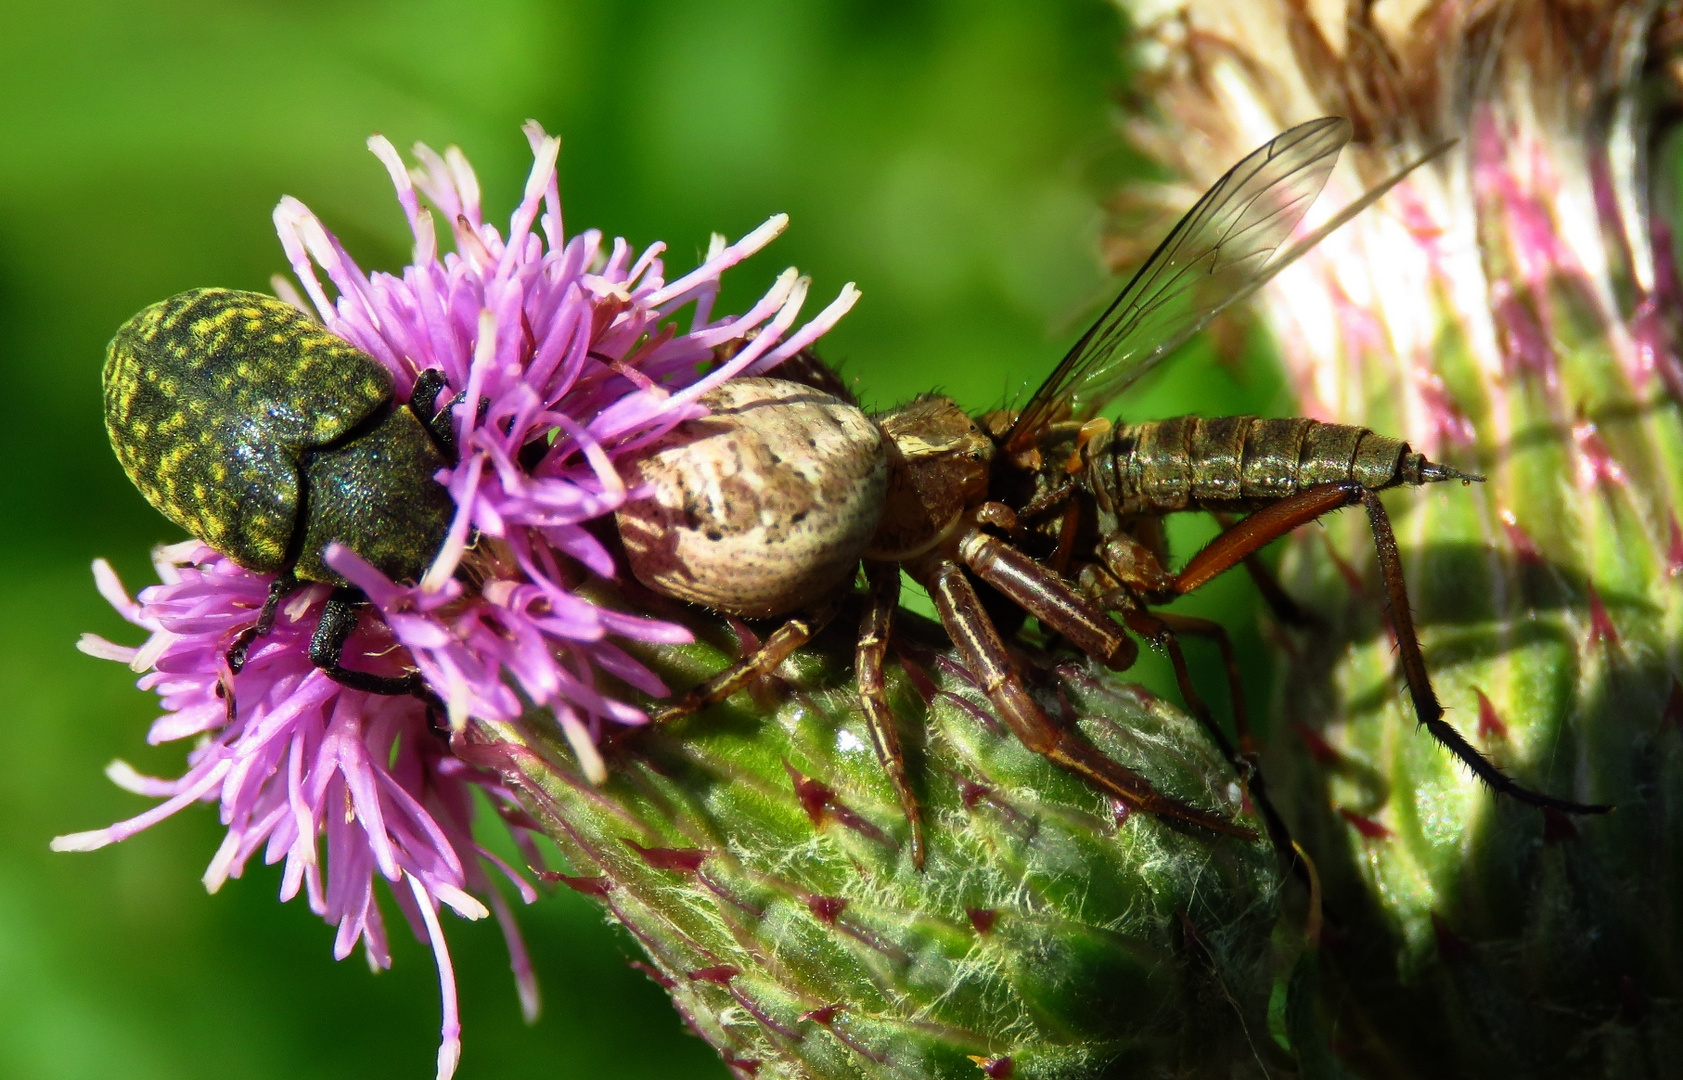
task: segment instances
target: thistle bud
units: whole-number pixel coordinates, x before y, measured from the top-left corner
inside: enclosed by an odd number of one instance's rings
[[[1023,746],[994,718],[981,690],[945,652],[916,650],[890,669],[890,695],[925,816],[927,863],[920,871],[908,851],[906,818],[876,755],[851,681],[852,636],[836,632],[784,664],[775,680],[699,714],[637,732],[606,749],[609,780],[592,785],[546,720],[475,728],[457,750],[510,776],[537,825],[558,842],[572,868],[551,878],[597,899],[645,953],[637,963],[668,991],[685,1022],[741,1077],[1090,1077],[1254,1069],[1277,968],[1269,940],[1278,916],[1279,863],[1267,843],[1215,836],[1127,810]],[[1046,701],[1120,762],[1145,774],[1166,794],[1237,815],[1243,796],[1229,766],[1188,716],[1093,664],[1070,662],[1046,674]],[[649,647],[639,658],[678,686],[718,670],[732,659],[718,625],[692,619],[699,644]]]
[[[1497,797],[1417,725],[1398,672],[1367,522],[1354,514],[1294,538],[1283,563],[1287,586],[1322,622],[1290,643],[1266,767],[1291,824],[1325,879],[1330,966],[1342,1056],[1431,1075],[1650,1076],[1674,1067],[1683,1020],[1683,874],[1683,697],[1675,663],[1683,621],[1683,536],[1676,501],[1683,488],[1677,281],[1671,233],[1651,193],[1670,189],[1673,169],[1648,160],[1675,99],[1675,8],[1619,1],[1316,5],[1283,0],[1123,2],[1138,26],[1143,94],[1158,110],[1133,133],[1197,193],[1245,149],[1293,123],[1328,113],[1350,116],[1357,137],[1321,203],[1334,209],[1405,162],[1452,139],[1454,144],[1279,278],[1261,302],[1305,416],[1368,425],[1488,481],[1388,496],[1425,659],[1450,724],[1509,776],[1532,789],[1584,803],[1614,803],[1612,815],[1575,818]],[[1184,205],[1177,188],[1155,194]]]

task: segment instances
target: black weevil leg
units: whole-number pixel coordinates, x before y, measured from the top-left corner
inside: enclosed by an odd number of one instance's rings
[[[238,635],[225,654],[228,667],[233,674],[237,674],[242,670],[251,647],[257,639],[265,636],[272,630],[280,603],[298,588],[299,582],[290,568],[281,572],[270,585],[267,597],[256,622]]]
[[[346,642],[356,627],[363,607],[367,604],[366,598],[355,588],[341,587],[334,590],[325,606],[318,626],[312,637],[309,650],[311,662],[333,680],[349,688],[371,693],[391,696],[414,695],[426,701],[430,697],[418,672],[403,676],[386,676],[344,668],[341,661]]]
[[[440,407],[434,408],[439,394],[449,386],[441,369],[427,368],[417,376],[410,395],[409,408],[425,429],[436,447],[449,463],[455,464],[459,459],[452,420],[454,407],[465,400],[465,394],[460,393]]]

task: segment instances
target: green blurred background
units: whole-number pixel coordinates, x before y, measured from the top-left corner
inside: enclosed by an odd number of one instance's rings
[[[1138,167],[1115,138],[1115,104],[1125,87],[1119,17],[1102,0],[761,0],[296,2],[74,0],[31,6],[13,2],[0,11],[0,355],[7,401],[0,488],[0,684],[6,688],[0,790],[0,1078],[430,1077],[439,1023],[436,979],[429,954],[394,925],[395,970],[373,977],[360,959],[331,962],[331,931],[300,903],[277,905],[278,872],[261,867],[209,897],[197,880],[220,838],[212,810],[198,807],[121,846],[86,855],[49,855],[50,835],[101,826],[145,807],[101,775],[114,756],[174,776],[182,749],[144,746],[153,707],[125,669],[75,652],[80,631],[138,641],[95,594],[87,566],[104,554],[135,589],[149,583],[148,547],[179,536],[134,493],[111,457],[100,422],[98,372],[110,332],[140,306],[194,285],[260,288],[285,265],[268,214],[282,193],[303,198],[368,268],[400,268],[408,239],[383,170],[363,147],[368,134],[462,146],[481,173],[489,219],[505,221],[530,160],[518,123],[532,116],[563,136],[562,185],[569,226],[669,244],[669,271],[688,269],[714,229],[736,237],[778,210],[793,215],[786,237],[729,278],[724,307],[740,308],[791,262],[813,275],[820,305],[852,279],[865,297],[825,345],[870,405],[889,405],[936,386],[981,410],[1033,384],[1115,286],[1097,257],[1104,195]],[[658,988],[627,966],[633,946],[570,893],[521,912],[546,997],[541,1023],[522,1026],[497,927],[448,921],[466,1024],[462,1077],[724,1077],[712,1051],[686,1035]],[[1238,376],[1196,348],[1126,402],[1129,415],[1287,407],[1266,363]],[[1239,634],[1253,708],[1267,699],[1267,676],[1244,583],[1222,582],[1191,608],[1221,614]],[[1208,662],[1198,665],[1218,706],[1226,698]],[[1150,658],[1140,668],[1148,684],[1172,686]]]

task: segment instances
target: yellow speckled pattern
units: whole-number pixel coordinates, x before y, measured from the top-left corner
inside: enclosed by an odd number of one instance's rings
[[[204,288],[184,293],[146,308],[121,327],[110,344],[103,375],[106,426],[120,464],[147,500],[170,520],[244,566],[269,573],[281,569],[294,528],[300,487],[299,466],[307,450],[333,442],[379,409],[393,396],[392,377],[376,360],[318,326],[293,306],[263,294]]]

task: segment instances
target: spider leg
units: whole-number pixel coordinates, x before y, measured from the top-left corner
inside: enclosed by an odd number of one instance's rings
[[[889,644],[893,616],[899,602],[900,570],[898,563],[866,563],[866,571],[870,589],[856,654],[856,675],[859,698],[877,754],[898,797],[908,823],[910,852],[914,865],[923,870],[926,857],[921,808],[910,782],[894,716],[888,701],[884,676],[884,662]]]
[[[765,640],[760,648],[653,713],[650,719],[656,723],[671,721],[726,699],[757,678],[770,674],[788,657],[808,642],[832,620],[841,607],[842,598],[838,596],[789,619]]]
[[[979,577],[1036,619],[1112,670],[1126,670],[1137,659],[1137,645],[1096,602],[1083,595],[1056,572],[1008,544],[979,530],[971,529],[958,542],[959,558]]]
[[[998,715],[1024,745],[1135,809],[1197,825],[1220,833],[1254,839],[1256,834],[1245,827],[1157,792],[1144,777],[1108,757],[1076,730],[1055,724],[1031,697],[1004,644],[959,563],[942,553],[933,553],[912,564],[911,571],[932,597],[944,626],[971,670],[977,675]]]

